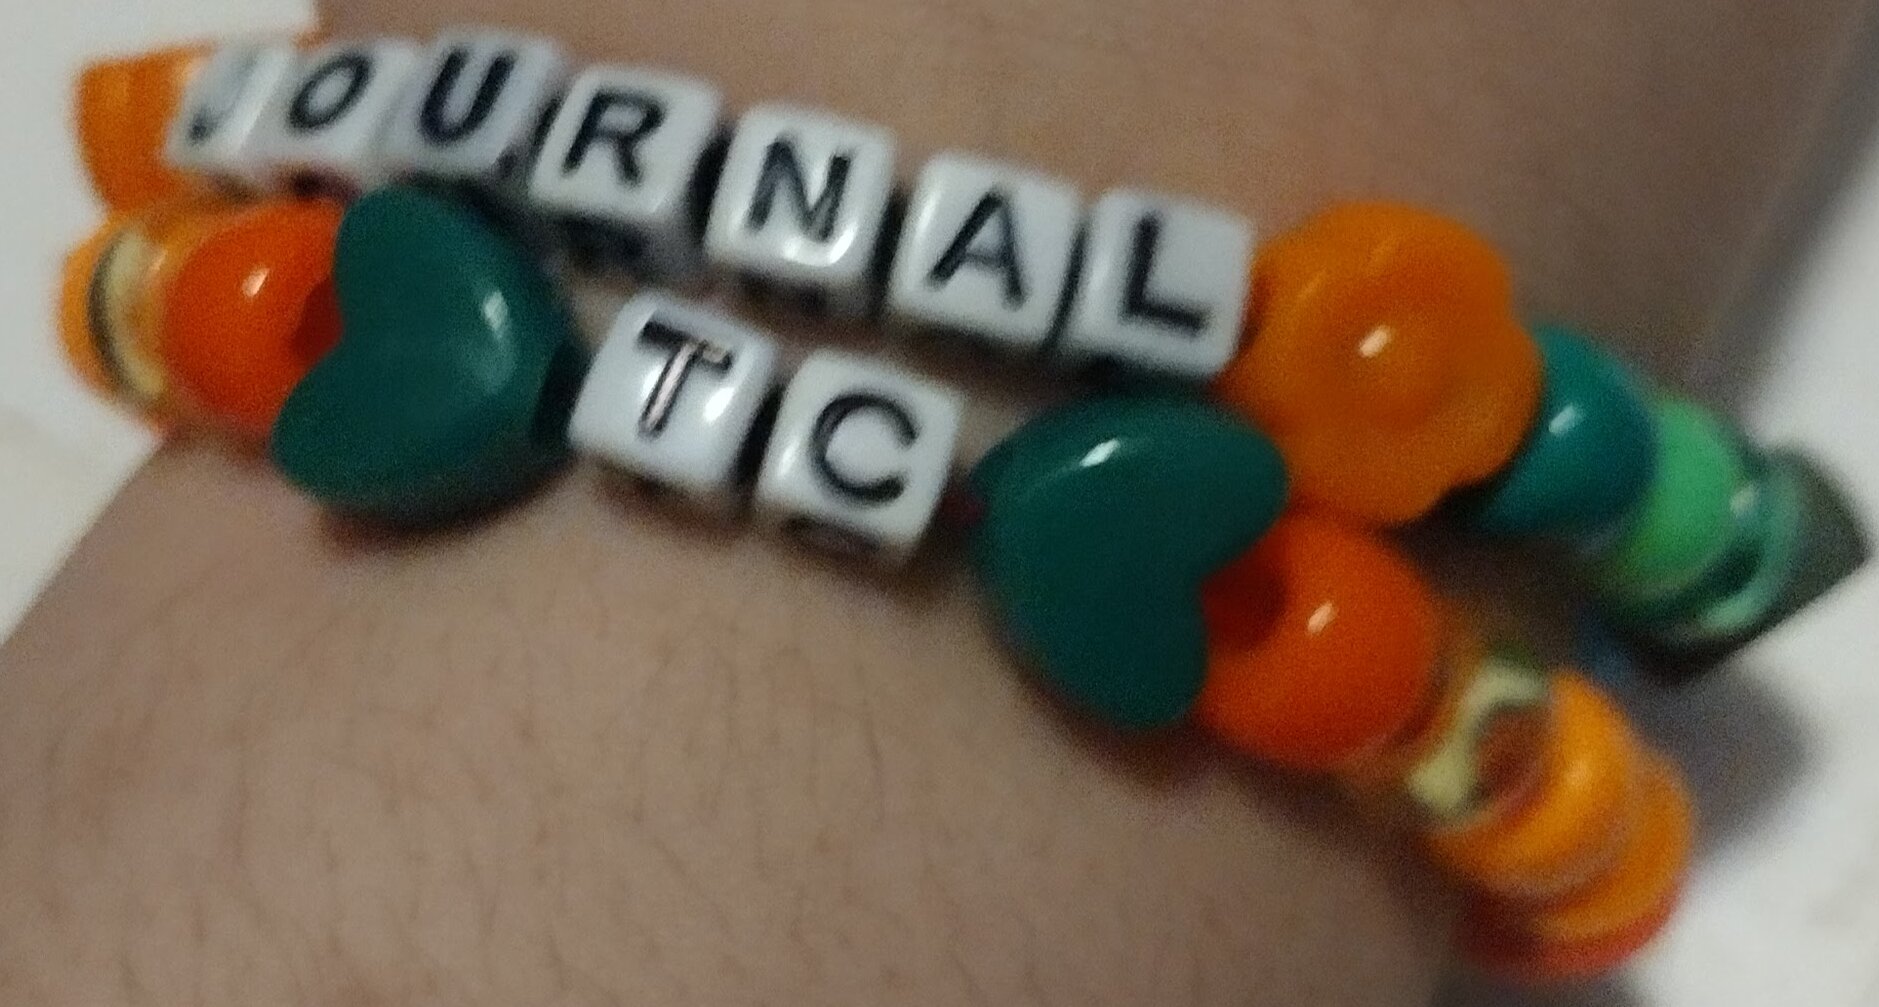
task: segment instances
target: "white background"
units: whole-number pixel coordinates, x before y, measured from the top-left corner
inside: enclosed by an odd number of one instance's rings
[[[1685,764],[1697,789],[1706,837],[1681,917],[1633,974],[1569,996],[1573,1002],[1711,1007],[1787,1003],[1817,1007],[1879,1004],[1879,659],[1879,575],[1870,570],[1747,655],[1734,675],[1695,692],[1644,698],[1639,717]],[[51,325],[59,259],[99,219],[69,139],[70,81],[83,57],[205,36],[295,28],[311,20],[304,0],[67,0],[56,4],[10,4],[0,19],[0,65],[9,69],[0,111],[10,133],[0,198],[0,556],[0,634],[6,633],[60,559],[151,447],[147,431],[98,404],[66,376]],[[1842,142],[1822,197],[1795,209],[1805,240],[1791,248],[1799,268],[1768,267],[1775,282],[1748,316],[1764,331],[1708,354],[1697,385],[1732,400],[1758,437],[1803,442],[1845,476],[1873,525],[1879,523],[1879,144]],[[1510,993],[1458,980],[1449,995],[1473,1003],[1508,1002]],[[1848,119],[1838,135],[1866,134],[1865,122]]]

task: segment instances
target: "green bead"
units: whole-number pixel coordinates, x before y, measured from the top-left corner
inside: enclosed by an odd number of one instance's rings
[[[272,457],[292,481],[334,508],[396,522],[431,521],[491,506],[532,485],[566,455],[565,422],[585,359],[555,291],[527,251],[510,242],[473,211],[421,190],[394,186],[360,199],[344,217],[335,248],[334,280],[343,323],[341,341],[291,393],[273,429]]]
[[[1495,479],[1463,498],[1459,506],[1465,522],[1484,533],[1506,536],[1558,535],[1579,537],[1600,533],[1621,520],[1638,501],[1651,481],[1656,448],[1653,416],[1641,384],[1622,363],[1585,338],[1563,327],[1540,327],[1534,334],[1544,361],[1544,395],[1533,428],[1519,453]]]
[[[1625,526],[1595,565],[1595,583],[1604,604],[1612,611],[1645,610],[1677,596],[1705,575],[1735,542],[1740,508],[1751,501],[1749,463],[1732,432],[1713,414],[1685,400],[1665,399],[1656,407],[1657,459],[1651,483]]]
[[[978,463],[970,482],[985,511],[975,544],[975,562],[991,599],[1012,636],[1063,694],[1113,723],[1134,729],[1161,726],[1183,718],[1199,691],[1206,668],[1206,643],[1198,593],[1206,577],[1251,547],[1276,518],[1286,499],[1286,477],[1278,452],[1264,435],[1220,410],[1193,401],[1160,397],[1088,400],[1045,414],[1012,435]]]

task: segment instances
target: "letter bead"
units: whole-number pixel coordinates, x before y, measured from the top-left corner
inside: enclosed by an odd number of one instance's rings
[[[179,171],[212,179],[221,185],[245,189],[260,189],[270,182],[261,155],[265,134],[265,113],[284,84],[297,57],[291,44],[246,42],[228,45],[217,49],[187,87],[178,113],[171,124],[165,147],[166,161]]]
[[[283,185],[314,181],[323,188],[351,195],[375,187],[387,180],[378,145],[394,107],[421,53],[415,44],[398,38],[331,43],[303,56],[288,75],[286,86],[276,89],[264,118],[265,129],[260,157],[264,169]]]
[[[577,254],[673,280],[695,274],[703,263],[697,247],[694,178],[718,134],[723,99],[714,87],[689,77],[614,66],[593,66],[577,75],[547,132],[530,179],[532,204],[561,221]]]
[[[830,351],[816,351],[806,359],[786,389],[755,489],[759,513],[766,521],[843,547],[873,554],[891,566],[908,558],[928,526],[949,477],[963,407],[961,397],[952,389],[864,359]]]
[[[489,30],[458,30],[442,34],[432,43],[395,109],[384,138],[383,157],[392,173],[484,185],[499,185],[519,177],[532,148],[540,118],[555,97],[566,74],[567,60],[559,44],[539,37]]]
[[[966,333],[1013,349],[1039,349],[1051,335],[1069,274],[1079,227],[1080,198],[1075,188],[1062,180],[963,154],[947,153],[935,157],[924,166],[913,194],[890,281],[888,310],[905,322]]]
[[[587,375],[570,422],[570,440],[577,449],[717,508],[729,510],[739,457],[778,372],[778,353],[774,341],[760,332],[724,316],[662,294],[636,296],[620,311]]]
[[[818,111],[783,105],[762,105],[744,113],[731,140],[707,226],[705,244],[706,256],[716,265],[760,281],[801,289],[821,297],[832,311],[860,315],[871,307],[874,255],[889,208],[895,150],[894,137],[885,130]]]
[[[1068,359],[1108,358],[1134,368],[1195,380],[1208,380],[1224,367],[1237,348],[1246,299],[1254,240],[1252,226],[1245,218],[1219,208],[1148,192],[1114,189],[1098,199],[1089,213],[1085,262],[1061,345]]]

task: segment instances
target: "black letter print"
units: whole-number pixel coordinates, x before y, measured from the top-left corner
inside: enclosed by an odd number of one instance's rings
[[[583,162],[589,149],[598,141],[612,142],[617,167],[623,182],[631,186],[640,182],[641,174],[635,151],[637,144],[661,125],[665,117],[664,106],[644,94],[605,89],[595,92],[589,103],[573,141],[563,160],[563,174],[573,173]]]
[[[668,351],[668,357],[659,374],[650,397],[640,416],[639,429],[642,435],[649,437],[657,436],[665,427],[683,384],[695,365],[701,365],[721,373],[728,371],[734,362],[734,354],[728,349],[666,325],[654,317],[644,325],[638,337],[641,342],[649,343]]]
[[[1139,317],[1173,328],[1184,330],[1183,335],[1197,336],[1206,324],[1207,314],[1204,308],[1155,300],[1148,287],[1161,234],[1161,221],[1153,215],[1145,215],[1135,224],[1123,311],[1125,317]]]
[[[766,149],[751,207],[746,220],[747,229],[755,230],[764,227],[769,220],[778,187],[787,185],[804,232],[817,241],[827,241],[832,235],[851,164],[851,157],[845,153],[830,157],[827,184],[812,202],[793,145],[785,138],[778,138]]]
[[[937,287],[949,282],[961,266],[966,264],[999,270],[1003,278],[1003,296],[1007,307],[1015,309],[1024,303],[1025,286],[1018,257],[1015,219],[1007,196],[997,189],[983,195],[929,274],[927,284]],[[998,224],[990,248],[978,246],[978,238],[988,223]]]
[[[902,446],[911,445],[919,434],[912,418],[901,404],[879,393],[862,391],[844,394],[831,400],[818,415],[812,434],[812,460],[817,473],[830,485],[861,502],[877,505],[891,503],[906,490],[905,474],[890,475],[870,480],[853,479],[836,469],[829,456],[831,444],[841,425],[857,412],[872,411],[881,413],[893,428]]]
[[[297,132],[307,132],[328,127],[353,106],[371,80],[373,69],[371,60],[363,53],[354,52],[341,55],[327,62],[305,81],[292,100],[287,120],[289,127]],[[342,77],[344,81],[338,93],[323,92],[329,81]]]
[[[457,47],[447,55],[427,94],[421,109],[420,126],[425,137],[435,143],[444,144],[457,142],[475,131],[490,113],[516,62],[516,54],[506,51],[499,54],[487,66],[467,111],[453,122],[448,119],[446,107],[469,58],[465,50]]]

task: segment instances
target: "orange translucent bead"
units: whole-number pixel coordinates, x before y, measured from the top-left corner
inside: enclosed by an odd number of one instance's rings
[[[176,116],[184,88],[208,55],[206,46],[187,46],[160,50],[139,56],[95,62],[82,68],[75,87],[76,125],[81,157],[97,194],[107,207],[118,211],[131,210],[188,192],[189,180],[169,167],[162,156],[167,128]]]
[[[1501,468],[1518,448],[1539,405],[1542,371],[1538,348],[1516,318],[1507,268],[1492,248],[1467,228],[1432,213],[1393,204],[1351,204],[1335,207],[1265,247],[1256,264],[1246,330],[1240,352],[1214,383],[1215,394],[1267,432],[1282,450],[1298,499],[1367,523],[1397,524],[1427,513],[1451,488],[1485,479]]]
[[[1627,962],[1661,933],[1674,913],[1678,894],[1674,892],[1629,925],[1599,937],[1565,943],[1549,943],[1533,939],[1519,930],[1496,927],[1477,917],[1465,916],[1459,929],[1457,941],[1461,954],[1479,968],[1509,980],[1538,984],[1592,979],[1616,969]]]
[[[1427,837],[1432,856],[1471,886],[1503,897],[1533,899],[1551,898],[1584,883],[1609,865],[1638,818],[1645,761],[1640,746],[1615,704],[1580,674],[1567,672],[1553,676],[1553,707],[1548,722],[1542,777],[1529,796],[1511,807],[1457,828],[1433,829]]]
[[[342,210],[335,203],[283,200],[238,207],[183,199],[160,204],[114,219],[66,259],[61,300],[61,337],[75,369],[89,382],[163,422],[215,427],[256,441],[264,439],[285,396],[338,337],[339,319],[331,285],[332,251]]]
[[[1538,903],[1511,903],[1481,898],[1469,911],[1482,918],[1484,928],[1518,931],[1533,943],[1548,945],[1583,944],[1631,929],[1641,920],[1649,917],[1678,891],[1690,857],[1693,839],[1693,816],[1688,795],[1676,770],[1660,758],[1652,758],[1646,771],[1639,818],[1610,866],[1587,882],[1554,899]]]
[[[1209,649],[1207,677],[1194,711],[1198,720],[1228,743],[1255,756],[1301,771],[1335,771],[1361,761],[1406,731],[1427,705],[1441,645],[1441,614],[1414,570],[1396,553],[1369,533],[1325,516],[1294,512],[1281,517],[1254,549],[1214,575],[1202,590]]]

